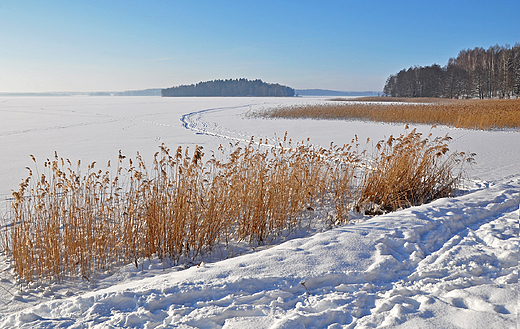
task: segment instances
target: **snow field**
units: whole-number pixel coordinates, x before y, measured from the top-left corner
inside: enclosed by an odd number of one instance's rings
[[[272,247],[266,246],[260,251],[214,263],[204,263],[179,271],[175,268],[164,271],[156,260],[144,260],[139,269],[130,264],[113,275],[100,276],[96,282],[75,282],[18,292],[7,261],[1,257],[0,296],[0,327],[43,328],[61,327],[222,328],[375,328],[384,327],[417,328],[515,328],[518,321],[518,266],[520,179],[517,165],[520,149],[510,146],[520,141],[518,132],[478,132],[440,128],[439,134],[449,133],[455,138],[453,150],[469,150],[478,154],[470,186],[473,190],[464,195],[356,222],[308,237],[300,237]],[[355,131],[363,140],[367,136],[374,140],[402,132],[402,127],[362,122],[310,122],[306,120],[264,120],[243,118],[251,108],[301,101],[320,102],[324,100],[247,100],[243,99],[178,101],[133,98],[105,101],[98,98],[87,100],[58,100],[62,109],[78,121],[96,122],[94,112],[112,116],[104,124],[92,123],[84,132],[79,125],[72,127],[75,138],[66,138],[72,131],[68,128],[53,129],[57,126],[50,118],[45,131],[35,122],[35,128],[44,135],[37,139],[33,132],[7,127],[16,133],[0,136],[3,154],[28,153],[12,160],[16,166],[26,167],[29,154],[57,149],[60,156],[83,158],[82,155],[114,158],[118,148],[137,149],[153,154],[162,141],[172,148],[182,141],[204,145],[207,150],[231,140],[280,136],[286,131],[297,141],[310,136],[315,144],[328,145],[330,141],[349,140]],[[1,184],[19,179],[2,163]],[[31,108],[38,100],[18,100],[20,108]],[[82,118],[75,117],[71,108],[82,108]]]

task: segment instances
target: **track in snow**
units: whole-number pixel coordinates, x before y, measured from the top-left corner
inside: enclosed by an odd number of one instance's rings
[[[204,116],[208,114],[248,108],[259,105],[264,103],[259,103],[255,104],[250,104],[239,106],[229,107],[213,108],[196,111],[185,114],[181,117],[182,126],[187,129],[192,131],[197,134],[201,134],[211,136],[243,142],[249,142],[251,137],[247,133],[224,127],[214,122],[204,120]]]

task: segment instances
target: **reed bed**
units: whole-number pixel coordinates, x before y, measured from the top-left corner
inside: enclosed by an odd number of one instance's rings
[[[339,225],[348,221],[349,213],[355,210],[369,214],[385,212],[451,195],[457,187],[463,170],[461,163],[471,157],[459,152],[449,153],[447,147],[448,137],[440,139],[425,138],[414,131],[379,143],[368,159],[366,150],[360,151],[357,140],[342,146],[332,145],[328,148],[315,147],[308,142],[294,143],[286,137],[275,146],[269,146],[266,141],[219,148],[214,155],[205,159],[202,147],[198,146],[192,151],[178,147],[174,153],[163,144],[155,155],[150,170],[138,153],[133,161],[120,153],[114,166],[109,162],[104,170],[96,169],[96,163],[89,164],[85,173],[81,173],[81,162],[73,163],[56,155],[44,161],[41,173],[28,167],[29,174],[13,194],[11,216],[13,220],[4,239],[4,249],[11,259],[21,287],[31,282],[42,284],[80,277],[91,282],[100,274],[123,264],[133,263],[138,266],[139,260],[154,257],[176,264],[194,264],[214,252],[214,248],[240,242],[256,245],[301,227],[304,220],[318,220],[312,214],[316,208],[325,208],[330,214],[322,225]],[[32,158],[37,169],[37,160]]]
[[[416,102],[412,104],[406,103],[392,104],[371,103],[368,101],[393,101],[400,102],[404,100],[384,97],[375,97],[375,100],[363,98],[364,103],[346,101],[334,103],[281,107],[254,114],[258,116],[272,118],[287,118],[291,119],[302,118],[348,120],[361,120],[381,122],[420,124],[432,125],[439,124],[459,128],[483,130],[506,129],[520,129],[520,99],[480,100],[451,100],[425,99],[404,99],[409,102]]]

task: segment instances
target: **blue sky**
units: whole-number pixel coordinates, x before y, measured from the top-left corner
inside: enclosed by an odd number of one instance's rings
[[[317,88],[348,91],[381,90],[389,75],[414,65],[445,64],[462,49],[520,43],[520,1],[359,1],[173,1],[96,1],[0,1],[0,92],[87,91],[117,91],[152,88],[162,88],[216,79],[245,78],[281,83],[298,89]]]

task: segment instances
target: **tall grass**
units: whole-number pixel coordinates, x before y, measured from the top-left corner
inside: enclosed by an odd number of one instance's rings
[[[449,153],[448,143],[452,139],[448,136],[432,138],[431,132],[426,139],[414,130],[408,133],[395,138],[391,136],[385,141],[381,141],[376,144],[371,170],[366,172],[362,183],[360,196],[356,201],[355,209],[370,214],[378,214],[430,202],[436,199],[452,196],[465,172],[464,168],[467,163],[472,163],[475,154],[466,154],[462,152]]]
[[[280,107],[255,114],[258,116],[274,118],[302,118],[325,119],[354,119],[381,122],[424,124],[430,125],[439,124],[460,128],[484,130],[503,129],[520,129],[520,99],[480,100],[449,100],[427,99],[404,99],[409,102],[415,101],[415,104],[402,103],[396,104],[387,104],[364,102],[354,102],[350,101],[322,104],[299,105],[287,107]],[[400,102],[404,100],[384,97],[368,98],[368,100],[380,102],[385,101],[395,101]]]
[[[20,284],[52,282],[75,276],[94,281],[97,275],[122,264],[133,263],[138,266],[139,259],[157,257],[177,263],[193,263],[213,253],[215,247],[238,242],[261,244],[267,240],[301,227],[304,220],[312,220],[314,210],[320,207],[328,209],[332,215],[326,225],[346,223],[352,210],[369,213],[385,212],[450,195],[461,177],[460,161],[470,157],[461,153],[448,153],[447,138],[438,139],[424,138],[414,131],[379,144],[370,157],[366,158],[366,151],[360,151],[357,139],[343,146],[317,147],[307,142],[294,143],[286,137],[274,147],[261,140],[244,145],[234,144],[228,148],[220,147],[212,157],[204,157],[203,149],[199,145],[192,151],[178,147],[174,153],[163,144],[154,156],[152,165],[149,169],[138,153],[134,161],[119,153],[116,165],[108,163],[105,169],[96,169],[96,163],[90,163],[82,174],[80,161],[75,165],[57,155],[45,161],[41,173],[28,168],[29,174],[13,193],[12,214],[13,222],[4,240],[5,248],[14,265]]]

